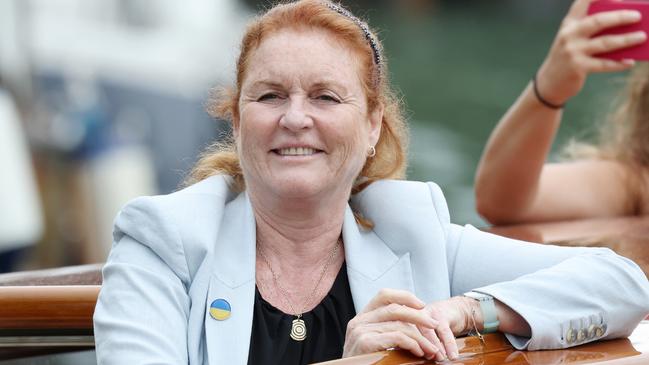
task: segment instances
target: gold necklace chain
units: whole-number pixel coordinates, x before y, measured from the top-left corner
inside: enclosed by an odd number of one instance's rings
[[[341,239],[339,238],[333,248],[320,274],[320,276],[312,290],[308,296],[301,311],[296,311],[291,301],[289,300],[288,291],[282,287],[279,281],[279,277],[273,269],[269,261],[261,248],[261,245],[257,241],[257,250],[260,256],[268,267],[272,275],[275,285],[283,295],[285,302],[297,318],[293,321],[290,336],[293,339],[300,342],[306,338],[306,327],[302,317],[303,314],[309,306],[312,301],[317,290],[327,271],[340,247]]]

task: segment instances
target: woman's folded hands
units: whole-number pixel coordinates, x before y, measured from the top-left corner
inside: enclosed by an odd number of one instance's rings
[[[474,299],[460,297],[454,297],[447,300],[435,302],[427,305],[411,293],[404,290],[382,289],[370,302],[367,306],[350,321],[347,328],[343,353],[343,357],[354,356],[394,348],[398,348],[409,351],[414,355],[441,361],[447,358],[455,359],[459,356],[455,336],[466,333],[471,326],[471,311],[469,301]]]

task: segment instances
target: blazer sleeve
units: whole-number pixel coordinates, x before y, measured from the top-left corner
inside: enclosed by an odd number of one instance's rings
[[[442,225],[446,226],[447,237],[446,241],[451,295],[460,295],[471,290],[489,294],[519,313],[530,325],[532,333],[530,338],[506,334],[512,345],[518,349],[536,350],[565,348],[601,339],[610,339],[628,336],[642,319],[649,313],[649,283],[644,273],[633,261],[618,255],[606,248],[563,247],[518,241],[480,231],[471,226],[460,226],[449,223],[447,215],[438,213]],[[444,200],[438,188],[430,187],[434,202]],[[440,203],[435,203],[436,209],[440,210]]]
[[[160,197],[137,198],[125,207],[116,218],[113,247],[103,270],[103,283],[94,314],[94,326],[97,360],[99,365],[118,364],[188,364],[187,339],[187,327],[190,303],[187,289],[190,278],[181,240],[170,219],[164,214],[165,210]]]

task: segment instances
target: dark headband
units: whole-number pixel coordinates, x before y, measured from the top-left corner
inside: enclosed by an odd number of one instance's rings
[[[333,3],[329,1],[325,1],[326,6],[332,10],[348,18],[358,25],[363,32],[372,50],[373,54],[373,59],[378,71],[377,73],[380,77],[381,71],[381,56],[378,42],[377,41],[371,32],[368,25],[364,22],[355,16],[348,10],[337,4]]]

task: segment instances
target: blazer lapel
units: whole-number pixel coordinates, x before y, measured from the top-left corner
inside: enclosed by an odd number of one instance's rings
[[[254,217],[247,193],[243,193],[225,206],[223,217],[213,255],[213,269],[210,276],[206,302],[205,326],[206,344],[209,364],[247,364],[252,326],[255,288],[255,244],[256,238]],[[229,303],[231,308],[230,317],[224,320],[215,320],[209,312],[212,301],[222,298]]]
[[[360,230],[356,222],[352,210],[348,205],[345,215],[343,226],[343,238],[345,245],[345,251],[349,282],[356,311],[359,314],[372,298],[383,288],[401,289],[414,292],[414,287],[409,252],[400,257],[396,256],[387,244],[372,230]]]

